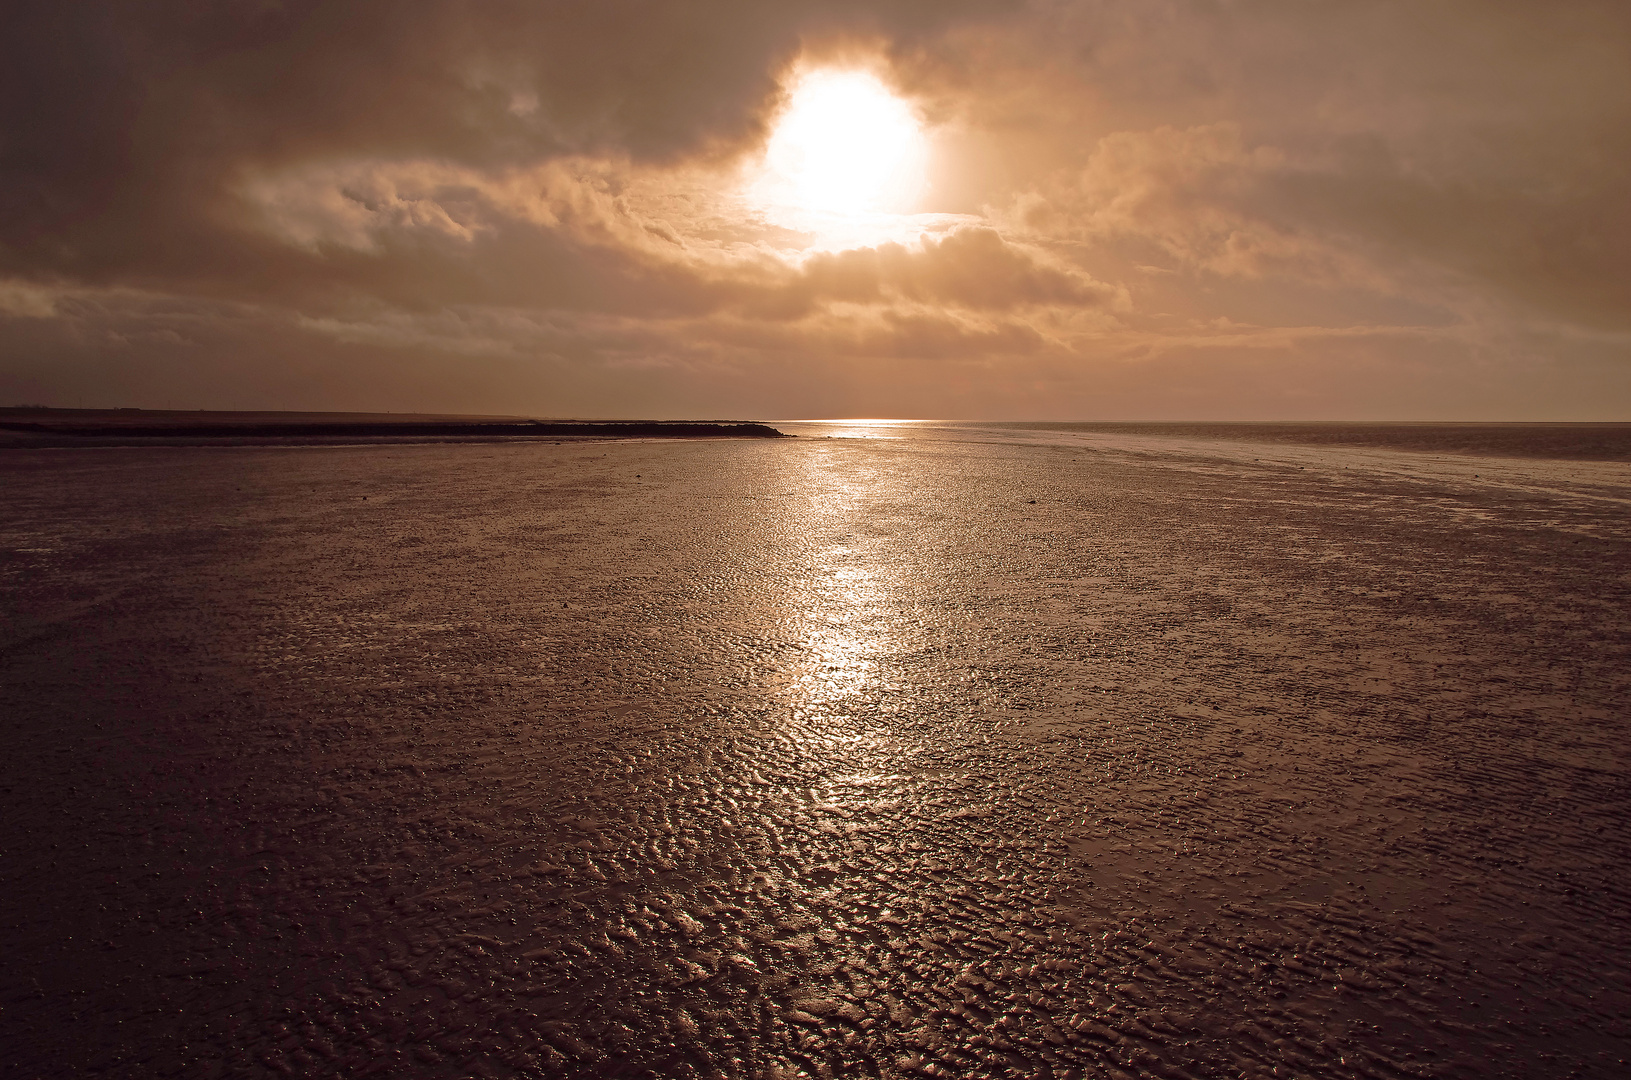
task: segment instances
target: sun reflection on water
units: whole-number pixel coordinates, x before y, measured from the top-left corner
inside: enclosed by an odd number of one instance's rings
[[[913,438],[915,433],[910,429],[942,425],[943,421],[877,418],[841,418],[821,420],[812,419],[777,421],[789,433],[819,438],[881,440],[900,440]]]
[[[901,582],[895,553],[868,541],[860,527],[886,479],[864,468],[846,451],[821,447],[808,456],[804,478],[809,496],[803,527],[811,542],[807,570],[787,598],[789,615],[799,628],[800,653],[778,695],[790,714],[792,737],[809,748],[877,750],[889,741],[882,717],[889,712],[891,691],[886,672],[889,659],[898,649]],[[881,763],[856,760],[853,764],[870,768]]]
[[[805,669],[790,688],[801,697],[804,705],[829,706],[860,697],[875,680],[880,643],[876,632],[868,632],[865,623],[882,598],[883,591],[875,575],[865,568],[818,564],[818,577],[804,615],[810,625],[806,640],[809,653]],[[840,548],[827,551],[828,559],[847,556],[847,549]]]

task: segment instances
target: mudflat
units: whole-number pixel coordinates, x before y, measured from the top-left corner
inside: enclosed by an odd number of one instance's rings
[[[1,872],[0,1071],[16,1076],[1103,1076],[1616,1077],[1631,1054],[1631,468],[1622,461],[1460,454],[1198,432],[779,424],[800,439],[56,450],[0,454],[0,717]]]

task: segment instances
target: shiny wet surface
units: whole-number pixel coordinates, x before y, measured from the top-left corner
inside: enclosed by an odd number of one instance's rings
[[[799,441],[50,452],[5,457],[3,660],[6,962],[0,1053],[7,1075],[601,1076],[1618,1076],[1631,1049],[1627,738],[1631,473],[1623,465],[1451,460],[1374,453],[1022,439],[995,434],[826,439],[811,429]]]

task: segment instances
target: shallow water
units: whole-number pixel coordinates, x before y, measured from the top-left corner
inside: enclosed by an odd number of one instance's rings
[[[1621,463],[1437,455],[1178,434],[790,424],[806,438],[780,442],[45,451],[0,456],[9,512],[0,523],[3,862],[0,923],[8,928],[0,1054],[6,1074],[401,1076],[1620,1076],[1631,1048],[1631,892],[1627,768],[1631,468]]]

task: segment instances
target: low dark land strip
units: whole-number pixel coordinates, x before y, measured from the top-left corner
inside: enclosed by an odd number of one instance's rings
[[[144,444],[157,440],[254,440],[343,441],[387,439],[410,439],[617,438],[790,438],[768,425],[744,422],[584,422],[437,420],[386,421],[358,418],[328,420],[259,418],[251,421],[222,419],[205,413],[195,420],[156,419],[136,414],[128,418],[103,413],[99,416],[69,419],[0,419],[0,444],[14,447],[113,444],[136,440]]]
[[[1590,461],[1631,461],[1631,422],[1509,422],[1505,423],[1447,422],[1092,422],[1061,424],[1015,422],[1004,426],[1017,430],[1069,431],[1110,436],[1131,435],[1307,446],[1401,450],[1441,454]]]

